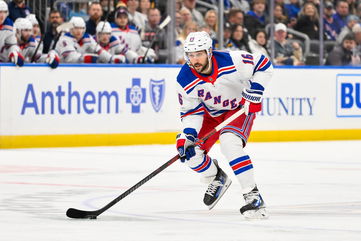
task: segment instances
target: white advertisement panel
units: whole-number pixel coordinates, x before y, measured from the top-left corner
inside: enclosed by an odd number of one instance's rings
[[[175,88],[176,78],[181,66],[158,66],[154,67],[137,65],[124,67],[100,65],[68,65],[52,70],[44,66],[28,66],[21,68],[6,66],[0,66],[0,135],[36,135],[132,133],[173,132],[179,131],[180,127],[177,96]],[[315,130],[338,129],[361,129],[361,99],[360,95],[361,75],[361,68],[305,68],[276,68],[273,78],[266,90],[263,102],[263,109],[255,121],[254,130]]]
[[[107,66],[85,67],[66,66],[52,70],[46,67],[25,67],[21,68],[9,67],[1,67],[0,72],[1,76],[0,91],[1,98],[0,135],[27,135],[60,134],[127,133],[162,132],[173,131],[178,127],[179,122],[178,118],[179,114],[176,103],[175,81],[177,72],[174,67],[160,68],[138,67],[123,68]]]

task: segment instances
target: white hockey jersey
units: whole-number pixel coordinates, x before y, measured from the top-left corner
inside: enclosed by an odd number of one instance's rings
[[[124,39],[129,46],[129,49],[137,53],[141,49],[142,45],[141,38],[138,32],[134,26],[127,26],[126,29],[121,29],[114,23],[111,24],[112,30],[112,35],[114,35],[117,37],[122,37],[119,39]]]
[[[104,51],[88,33],[85,33],[82,38],[78,41],[72,36],[70,32],[68,32],[61,36],[59,40],[56,45],[55,49],[60,56],[62,62],[69,63],[82,63],[84,60],[84,55],[90,54],[94,54],[98,55],[99,59],[106,63],[110,61],[112,55],[106,51]]]
[[[227,111],[235,109],[239,107],[239,103],[242,98],[241,94],[244,88],[250,88],[252,82],[260,85],[264,88],[270,80],[272,75],[273,69],[272,65],[269,59],[263,55],[257,54],[251,54],[245,51],[233,51],[229,52],[213,51],[212,61],[213,69],[211,75],[201,75],[191,68],[185,63],[177,77],[177,87],[182,121],[184,128],[189,127],[195,128],[198,133],[202,125],[203,118],[203,114],[207,112],[214,117],[218,116]]]
[[[6,18],[2,25],[0,25],[0,62],[9,62],[9,54],[13,51],[19,51],[20,50],[17,44],[17,40],[15,36],[15,33],[13,29],[13,23],[11,19],[7,18]]]

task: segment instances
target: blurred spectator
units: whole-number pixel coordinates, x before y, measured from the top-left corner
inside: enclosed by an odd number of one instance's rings
[[[343,38],[347,35],[347,34],[352,33],[352,29],[355,24],[358,24],[360,19],[355,15],[349,15],[347,18],[347,25],[344,26],[341,31],[336,40],[338,44],[342,43]]]
[[[197,0],[183,0],[183,4],[185,8],[189,9],[192,15],[192,19],[198,24],[198,26],[204,25],[204,21],[203,16],[195,7],[196,7],[196,4]]]
[[[356,13],[356,14],[360,19],[361,17],[361,2],[359,2],[357,6]]]
[[[129,22],[131,22],[140,30],[144,30],[147,19],[144,15],[137,11],[137,9],[139,6],[139,0],[127,0],[127,4],[128,12]]]
[[[252,5],[252,10],[248,12],[247,13],[244,20],[244,24],[248,31],[251,36],[254,36],[256,29],[265,28],[267,22],[266,13],[266,4],[265,0],[253,0]]]
[[[151,3],[150,0],[140,0],[139,4],[138,11],[139,12],[144,15],[142,16],[145,18],[147,18],[148,11],[151,7]]]
[[[357,56],[361,57],[361,25],[359,24],[357,24],[353,26],[352,31],[355,37],[356,45],[356,52]]]
[[[300,0],[290,0],[289,3],[284,4],[284,7],[286,14],[290,20],[294,19],[296,20],[301,9],[301,5],[299,1]]]
[[[360,63],[360,58],[357,54],[355,50],[356,48],[356,44],[355,37],[353,33],[350,33],[345,36],[341,44],[336,45],[332,51],[329,54],[326,60],[326,65],[334,65],[338,66],[353,65],[359,65]]]
[[[238,0],[236,1],[231,1],[232,5],[232,9],[240,9],[244,12],[248,12],[250,10],[250,6],[248,1],[246,0]]]
[[[274,23],[280,23],[287,24],[288,22],[287,16],[283,14],[285,13],[284,12],[283,5],[277,4],[275,4],[274,11]]]
[[[101,5],[103,11],[103,15],[106,19],[105,20],[111,23],[112,22],[114,22],[114,13],[115,15],[114,6],[114,0],[100,0],[99,2]],[[123,6],[126,6],[124,3]]]
[[[241,9],[231,9],[228,14],[228,24],[229,22],[231,26],[232,25],[239,24],[243,26],[244,24],[244,14]]]
[[[126,7],[120,7],[116,9],[115,16],[115,22],[111,24],[112,28],[112,34],[118,37],[121,41],[123,40],[129,45],[129,49],[135,52],[140,56],[137,62],[141,63],[143,60],[142,58],[147,50],[142,44],[141,38],[135,26],[129,24],[128,11]],[[154,62],[155,57],[156,57],[153,49],[149,49],[147,56],[146,62]]]
[[[96,33],[96,28],[97,24],[101,21],[103,15],[103,11],[100,3],[98,2],[92,2],[89,7],[88,14],[89,14],[89,18],[87,22],[86,20],[86,32],[90,34],[91,35],[95,35]]]
[[[226,48],[226,49],[231,47],[232,45],[231,41],[230,40],[232,33],[231,25],[232,26],[234,26],[229,23],[227,21],[224,26],[224,32],[223,36],[224,38],[224,48]]]
[[[333,14],[334,8],[333,10],[333,5],[330,1],[326,1],[325,3],[324,10],[323,23],[324,21],[324,31],[326,39],[327,40],[336,40],[337,36],[336,28],[337,30],[337,28],[334,22]]]
[[[275,56],[274,63],[277,65],[302,65],[302,50],[300,46],[297,42],[290,42],[286,39],[287,33],[287,26],[281,23],[279,23],[275,25],[274,41],[275,45]]]
[[[71,6],[69,14],[69,18],[76,17],[80,17],[87,21],[89,17],[87,13],[87,4],[89,3],[80,2],[76,3],[76,2],[71,5]]]
[[[184,55],[183,45],[185,40],[189,33],[198,31],[198,26],[196,22],[186,22],[181,33],[178,37],[176,41],[176,63],[181,64],[185,64]]]
[[[250,47],[252,53],[260,53],[268,57],[270,56],[270,54],[267,48],[268,43],[267,39],[268,39],[266,31],[263,29],[257,29],[255,35],[255,39],[250,39],[249,43],[249,47]]]
[[[9,12],[9,16],[8,17],[14,22],[18,17],[24,18],[32,12],[30,8],[30,7],[25,4],[25,0],[12,0],[8,5]]]
[[[295,27],[295,30],[299,31],[306,34],[310,39],[319,39],[319,16],[317,10],[317,9],[313,3],[307,2],[306,2],[303,7],[301,11]]]
[[[184,7],[178,12],[181,14],[183,24],[185,24],[189,22],[192,22],[193,20],[192,14],[191,14],[190,10]]]
[[[231,50],[242,50],[246,51],[251,52],[251,50],[249,46],[249,38],[247,34],[248,33],[245,33],[242,25],[233,25],[231,28],[232,33],[231,34],[230,43],[227,44],[227,46],[230,46],[226,49]]]
[[[352,0],[347,0],[347,2],[349,6],[349,14],[351,14],[356,15],[357,13],[357,2],[358,2],[360,1]]]
[[[150,47],[154,50],[158,60],[157,62],[160,62],[165,63],[166,59],[166,55],[164,56],[160,56],[160,50],[166,48],[165,44],[166,36],[165,30],[163,29],[159,31],[159,26],[161,18],[160,11],[156,8],[151,8],[148,12],[148,21],[145,27],[145,29],[143,33],[142,40],[143,46],[148,47],[146,48]]]
[[[336,8],[336,12],[333,16],[334,22],[334,28],[337,34],[339,34],[343,26],[344,27],[347,23],[347,17],[349,13],[349,7],[347,1],[343,0],[339,0],[337,3]]]
[[[182,10],[183,4],[183,0],[176,0],[176,12],[180,11],[181,8]]]
[[[206,25],[209,26],[210,30],[209,34],[212,39],[215,39],[218,31],[218,18],[217,14],[215,10],[212,9],[207,11],[204,18],[205,22]]]
[[[178,12],[176,12],[175,15],[175,33],[177,37],[180,33],[181,33],[183,24],[183,20],[181,14]]]
[[[43,44],[43,53],[48,53],[49,51],[50,50],[54,48],[56,43],[53,42],[57,39],[55,39],[58,34],[57,33],[56,28],[63,23],[63,19],[59,11],[55,10],[51,10],[49,14],[49,21],[48,28],[44,35]]]

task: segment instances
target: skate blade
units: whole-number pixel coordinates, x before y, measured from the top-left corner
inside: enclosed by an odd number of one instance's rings
[[[231,179],[227,178],[227,180],[223,187],[221,192],[217,200],[212,204],[208,206],[207,206],[210,211],[217,203],[221,198],[226,191],[229,187],[231,185],[232,181]]]
[[[243,213],[243,216],[248,220],[257,220],[268,219],[269,217],[269,216],[265,208],[261,208],[257,210],[250,210]]]

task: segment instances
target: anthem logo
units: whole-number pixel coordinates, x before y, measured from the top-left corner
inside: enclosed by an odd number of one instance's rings
[[[361,117],[361,74],[339,74],[336,78],[336,113],[337,117]]]
[[[150,97],[151,103],[155,112],[159,112],[163,104],[165,95],[165,81],[164,79],[160,80],[155,80],[151,79],[150,82],[149,87]]]
[[[133,78],[132,81],[132,87],[126,89],[126,103],[131,104],[132,108],[131,112],[134,113],[140,113],[141,105],[141,104],[146,102],[146,89],[141,87],[141,79],[139,78]]]

